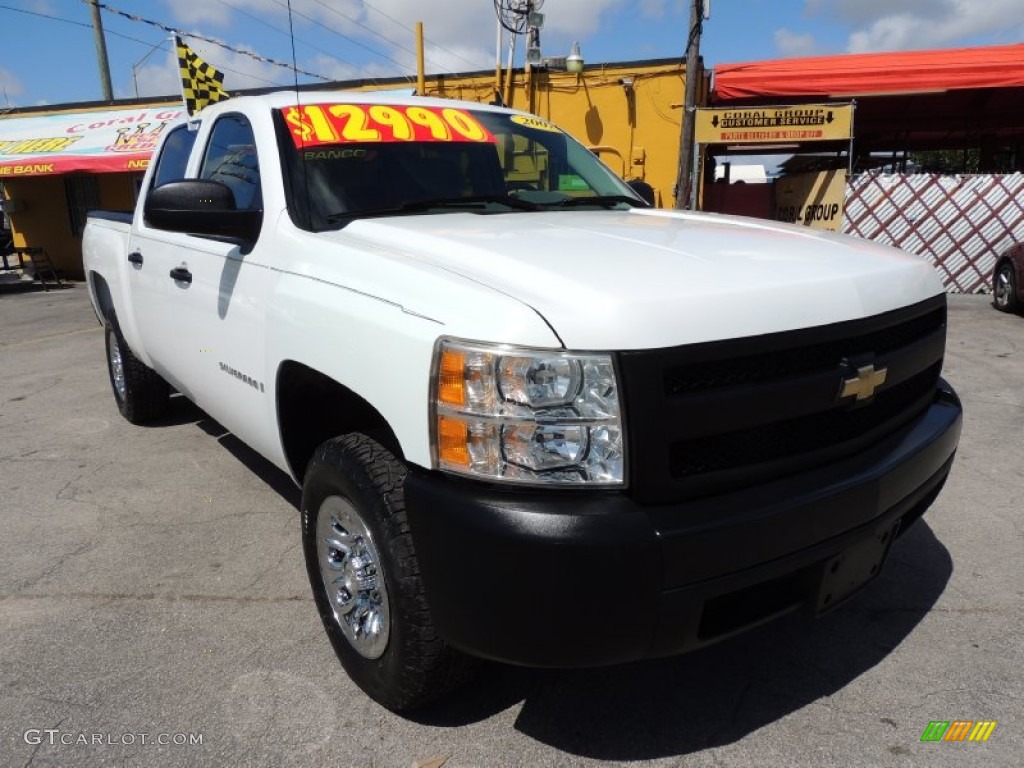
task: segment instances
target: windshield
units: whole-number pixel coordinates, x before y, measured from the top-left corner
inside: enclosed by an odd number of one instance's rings
[[[304,105],[279,110],[289,138],[281,143],[292,182],[290,210],[296,222],[315,230],[343,227],[354,219],[378,216],[456,212],[503,214],[556,209],[580,210],[597,207],[646,206],[638,196],[583,146],[548,121],[532,116],[480,110],[402,105],[373,105],[348,103]]]

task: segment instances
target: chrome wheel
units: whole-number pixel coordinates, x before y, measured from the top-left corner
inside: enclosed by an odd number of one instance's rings
[[[379,552],[369,531],[348,500],[339,496],[328,496],[322,503],[317,516],[317,554],[320,573],[334,620],[354,650],[365,658],[376,659],[383,655],[389,640],[390,618],[387,590]]]
[[[110,369],[111,378],[118,400],[123,402],[126,398],[127,390],[123,360],[118,340],[115,334],[111,334],[108,347],[108,358]]]

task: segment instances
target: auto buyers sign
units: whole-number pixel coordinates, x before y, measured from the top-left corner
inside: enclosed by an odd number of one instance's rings
[[[144,171],[162,133],[169,124],[186,113],[182,107],[158,107],[51,114],[27,117],[0,118],[0,181],[6,178],[61,174],[76,172],[105,173]]]

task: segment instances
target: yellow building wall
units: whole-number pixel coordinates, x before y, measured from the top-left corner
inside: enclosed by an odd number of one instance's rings
[[[81,274],[81,250],[79,240],[72,236],[68,219],[64,181],[64,176],[38,176],[6,180],[4,184],[5,198],[17,201],[17,209],[9,215],[15,247],[40,247],[46,250],[58,271]]]
[[[102,174],[97,177],[99,184],[100,205],[103,210],[126,211],[133,211],[135,203],[135,191],[136,185],[143,177],[143,173],[114,173],[112,174]]]
[[[511,107],[532,112],[553,121],[587,146],[594,149],[608,166],[626,180],[640,178],[654,187],[659,207],[669,207],[674,203],[673,191],[678,164],[678,153],[685,82],[685,67],[678,62],[655,64],[630,64],[587,68],[581,75],[551,71],[536,71],[531,88],[523,71],[516,72],[508,89],[504,91],[506,103]],[[495,99],[495,74],[430,77],[426,80],[426,95],[488,103]]]
[[[41,247],[47,252],[56,270],[63,276],[73,278],[84,278],[81,250],[81,238],[72,234],[65,189],[65,175],[13,178],[4,182],[4,198],[18,201],[18,209],[9,215],[15,247]],[[99,208],[106,210],[132,210],[134,205],[136,179],[142,176],[137,173],[114,173],[96,175],[99,197]]]

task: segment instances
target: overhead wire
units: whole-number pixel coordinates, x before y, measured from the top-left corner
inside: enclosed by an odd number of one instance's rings
[[[499,22],[504,29],[515,35],[521,34],[526,31],[528,13],[530,9],[530,0],[493,0],[494,9]],[[534,2],[535,10],[543,4]]]
[[[92,30],[91,24],[76,21],[43,13],[13,7],[0,3],[0,10],[7,10],[38,17]],[[149,48],[155,47],[152,42],[140,39],[108,28],[104,30],[105,34],[145,46]],[[255,75],[241,72],[221,65],[219,69],[273,85],[281,85],[282,83]],[[158,50],[163,48],[162,44]]]
[[[68,24],[85,28],[91,29],[93,25],[43,13],[31,11],[0,4],[0,10],[8,10],[20,13],[39,17]],[[142,40],[110,30],[105,30],[105,33],[114,36],[152,47],[152,44]]]
[[[198,33],[178,29],[157,21],[126,12],[105,3],[97,3],[98,7],[111,14],[133,21],[147,24],[168,33],[201,40],[224,49],[253,59],[325,81],[333,79],[321,74],[297,68],[295,64],[289,64],[229,44],[221,40]],[[405,69],[405,65],[392,57],[360,42],[300,12],[288,9],[310,22],[352,43],[374,55]],[[319,0],[315,0],[318,4],[364,29],[382,40],[408,53],[415,54],[412,50]],[[1,9],[34,16],[90,29],[93,25],[43,13],[0,4]],[[365,67],[340,57],[307,41],[298,40],[305,45],[341,63],[354,66],[365,71]],[[363,3],[368,9],[408,31],[413,30],[402,22],[368,2]],[[283,83],[223,66],[218,66],[222,70],[274,85]],[[217,0],[224,5],[259,23],[281,32],[271,24],[223,0]],[[477,63],[429,39],[423,38],[438,49],[475,67]],[[106,34],[151,47],[152,43],[107,28]],[[287,9],[286,5],[280,0],[272,0],[277,4]],[[91,5],[91,0],[81,0],[84,4]],[[404,76],[411,81],[411,75]]]
[[[97,2],[96,5],[109,13],[153,26],[169,33],[200,40],[253,59],[290,70],[294,69],[294,65],[279,61],[229,44],[217,39],[199,33],[184,31],[159,22],[122,11],[107,4]],[[331,81],[329,77],[306,70],[296,69],[298,73],[317,78],[326,81]],[[86,4],[93,4],[88,0],[80,0]]]
[[[326,25],[312,17],[302,13],[293,9],[292,13],[327,31],[336,35],[380,58],[388,61],[396,65],[401,69],[407,69],[407,66],[388,55],[377,50],[365,44],[360,41],[334,29]],[[275,3],[283,8],[288,8],[281,0],[273,0]]]
[[[415,56],[416,52],[393,39],[332,7],[321,0],[313,0],[321,6],[353,23],[390,44]],[[414,29],[377,8],[364,0],[363,5],[367,8],[384,17],[408,32],[415,34]],[[436,48],[475,67],[479,67],[479,62],[474,62],[424,36],[424,41],[432,45]],[[428,54],[425,59],[439,65],[439,62]]]
[[[327,10],[341,17],[401,50],[414,55],[416,52],[400,43],[387,37],[356,19],[328,5],[322,0],[313,0],[318,4]]]
[[[340,57],[333,53],[310,42],[293,36],[291,32],[285,31],[265,20],[238,7],[233,5],[225,0],[216,0],[221,4],[243,15],[252,20],[277,32],[287,37],[292,41],[296,41],[344,65],[348,65],[352,67],[356,70],[361,70],[365,71],[365,66],[356,63],[350,60]]]

